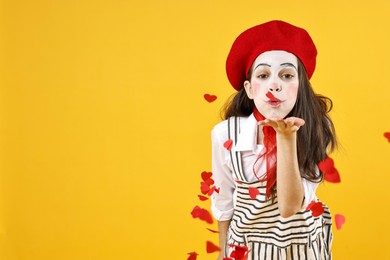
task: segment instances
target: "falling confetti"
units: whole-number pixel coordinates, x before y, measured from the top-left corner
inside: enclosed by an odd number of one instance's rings
[[[201,175],[203,182],[201,182],[201,184],[200,189],[202,194],[206,195],[206,194],[210,196],[215,192],[219,193],[220,190],[221,189],[214,186],[213,187],[214,181],[211,177],[212,177],[212,174],[213,173],[204,171],[204,172],[201,173]],[[200,199],[202,200],[205,196],[200,197],[202,195],[198,195]]]
[[[226,141],[223,146],[228,150],[230,151],[232,148],[233,142],[234,141],[230,139]]]
[[[213,233],[219,233],[219,231],[213,230],[208,228],[206,229]]]
[[[205,181],[211,178],[212,176],[212,172],[203,171],[201,174],[201,177],[203,181]]]
[[[325,160],[321,161],[318,165],[319,169],[324,173],[324,179],[329,182],[334,183],[338,183],[342,180],[340,180],[340,176],[338,171],[334,166],[334,162],[332,158],[328,157]]]
[[[248,188],[248,189],[250,197],[252,198],[250,199],[256,199],[256,196],[260,194],[260,192],[257,188],[251,187]]]
[[[212,224],[213,223],[213,219],[210,213],[207,209],[201,208],[199,206],[195,206],[191,213],[192,217],[195,218],[199,218],[199,219],[204,221],[208,223],[208,224]]]
[[[244,246],[237,245],[231,244],[229,244],[230,247],[234,247],[234,249],[230,255],[231,256],[227,259],[242,260],[246,260],[248,256],[249,251],[248,247]]]
[[[210,186],[211,185],[206,182],[201,182],[201,188],[200,186],[201,193],[205,195],[205,194],[209,194],[207,193],[211,190]]]
[[[384,135],[385,139],[386,137],[389,143],[390,141],[390,132],[385,132]]]
[[[317,217],[323,214],[324,212],[323,204],[320,202],[315,202],[314,200],[307,206],[306,210],[311,210],[312,214],[313,217]]]
[[[210,241],[206,241],[206,252],[208,253],[212,253],[220,251],[220,247],[216,245]]]
[[[217,96],[209,94],[204,94],[204,99],[208,102],[210,103],[215,101],[217,98]]]
[[[189,260],[196,260],[198,255],[199,254],[195,252],[191,252],[187,254],[190,256],[186,259]]]
[[[202,195],[198,195],[198,196],[201,201],[205,201],[209,199],[208,197]]]
[[[345,222],[345,216],[344,216],[340,214],[336,214],[335,217],[335,221],[337,230],[340,230],[342,226]]]
[[[281,101],[279,99],[275,97],[272,93],[268,91],[266,94],[266,98],[267,97],[272,101]]]

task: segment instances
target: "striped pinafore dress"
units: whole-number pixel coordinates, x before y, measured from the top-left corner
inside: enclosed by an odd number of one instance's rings
[[[332,233],[331,228],[332,222],[330,213],[328,208],[323,204],[325,210],[323,214],[317,217],[313,217],[310,211],[304,210],[288,218],[283,218],[280,216],[277,204],[277,196],[273,202],[265,197],[266,187],[265,182],[256,182],[248,183],[245,178],[242,169],[241,156],[240,152],[236,152],[230,151],[233,171],[233,176],[236,180],[235,203],[235,208],[228,232],[225,249],[225,256],[228,257],[234,249],[231,245],[244,245],[249,248],[248,260],[284,260],[288,259],[301,260],[326,260],[331,259],[331,253],[330,249],[332,240]],[[239,126],[239,117],[231,117],[228,123],[229,138],[235,143],[237,138]],[[251,199],[248,190],[249,186],[259,189],[260,193],[255,199]]]

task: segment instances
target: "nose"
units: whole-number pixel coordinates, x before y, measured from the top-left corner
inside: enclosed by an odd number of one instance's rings
[[[275,82],[276,83],[272,83],[269,87],[269,91],[274,92],[274,91],[276,92],[280,92],[282,90],[282,86],[279,84]]]

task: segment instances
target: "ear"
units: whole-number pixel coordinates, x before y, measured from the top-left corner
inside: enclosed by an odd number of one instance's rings
[[[246,80],[244,83],[244,87],[247,95],[249,99],[253,99],[253,89],[251,84],[250,81]]]

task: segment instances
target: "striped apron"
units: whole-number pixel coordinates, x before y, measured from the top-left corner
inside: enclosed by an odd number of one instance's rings
[[[331,228],[332,222],[330,213],[328,208],[323,204],[325,211],[321,216],[313,217],[310,211],[303,210],[292,216],[287,218],[282,218],[279,213],[276,196],[275,201],[266,198],[266,182],[258,182],[248,183],[245,179],[242,169],[241,158],[240,152],[231,152],[230,154],[233,168],[233,175],[236,180],[235,203],[235,208],[228,232],[225,250],[225,257],[228,257],[235,248],[229,245],[246,245],[249,249],[248,260],[283,260],[287,259],[320,260],[331,260],[331,253],[332,233]],[[239,118],[234,117],[229,119],[229,138],[236,142],[239,122]],[[259,189],[260,193],[255,199],[250,199],[248,188],[253,187]]]

